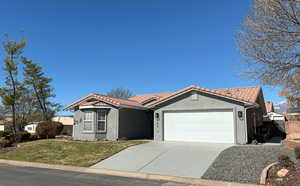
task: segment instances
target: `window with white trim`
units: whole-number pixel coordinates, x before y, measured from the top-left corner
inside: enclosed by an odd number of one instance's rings
[[[83,128],[84,131],[92,131],[93,127],[92,128],[93,122],[93,112],[91,111],[88,111],[84,112]]]
[[[107,114],[107,110],[98,110],[97,113],[97,119],[96,128],[98,132],[106,132],[106,122]]]

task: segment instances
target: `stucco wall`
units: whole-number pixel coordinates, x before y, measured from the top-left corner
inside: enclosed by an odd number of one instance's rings
[[[203,93],[197,92],[189,92],[174,99],[168,102],[162,104],[154,110],[154,140],[163,140],[163,112],[168,111],[180,111],[197,110],[220,109],[233,109],[234,118],[235,138],[235,142],[239,144],[243,144],[247,143],[246,125],[245,118],[245,111],[244,107],[241,103],[218,97]],[[243,111],[243,118],[238,118],[237,115],[238,111]],[[192,97],[194,93],[198,94],[198,99],[193,101]],[[155,118],[156,113],[160,115],[159,119]]]
[[[85,132],[83,129],[83,117],[84,111],[88,111],[86,110],[76,110],[74,116],[73,137],[74,140],[94,141],[97,140],[117,140],[118,138],[118,130],[117,132],[118,124],[118,109],[111,107],[113,108],[108,109],[107,119],[107,123],[106,128],[107,126],[106,132],[96,132],[96,112],[95,114],[96,109],[91,109],[87,110],[90,111],[94,112],[94,119],[93,130],[90,132]]]
[[[131,139],[148,139],[153,136],[153,124],[152,120],[153,112],[151,111],[138,110],[134,109],[123,108],[119,110],[119,137],[120,139],[124,138]]]
[[[0,131],[4,131],[4,125],[0,125]]]

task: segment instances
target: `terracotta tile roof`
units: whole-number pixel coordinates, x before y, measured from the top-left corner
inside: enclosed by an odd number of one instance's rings
[[[149,104],[153,102],[149,102],[152,100],[154,103],[154,101],[158,101],[173,94],[174,93],[168,92],[168,93],[164,93],[152,94],[143,94],[134,96],[129,98],[129,100],[132,100],[140,103],[144,105],[145,106],[149,105]]]
[[[257,86],[254,86],[252,87],[233,88],[217,89],[216,89],[212,91],[216,91],[216,93],[229,96],[230,97],[236,98],[240,100],[252,103],[256,103],[257,99],[261,89],[261,87]]]
[[[83,104],[87,104],[87,101],[93,99],[98,102],[90,102],[93,104],[98,104],[102,105],[104,103],[111,105],[118,107],[127,106],[134,107],[145,108],[143,105],[135,101],[126,99],[115,98],[99,94],[98,94],[92,93],[94,94],[89,94],[89,95],[65,107],[65,109],[71,109],[75,107]],[[100,102],[104,102],[103,103],[99,103],[99,100]]]
[[[261,87],[257,86],[251,87],[236,88],[214,89],[208,89],[193,85],[182,89],[175,92],[162,93],[156,94],[147,94],[137,95],[127,99],[114,98],[99,94],[91,94],[65,107],[65,109],[71,109],[76,106],[83,105],[95,105],[104,106],[111,105],[119,107],[123,106],[127,106],[143,108],[145,109],[153,106],[159,103],[170,99],[177,96],[193,90],[200,91],[219,96],[227,97],[227,98],[249,103],[257,103],[257,99],[261,91]],[[95,100],[90,101],[94,98]]]
[[[192,86],[187,87],[175,92],[174,92],[167,96],[159,100],[151,102],[146,106],[151,106],[155,105],[160,102],[167,100],[176,96],[192,90],[196,90],[204,92],[221,96],[229,98],[234,99],[245,102],[254,103],[256,103],[258,95],[259,95],[261,89],[262,88],[257,86],[253,87],[236,88],[216,89],[212,89],[204,88],[197,86],[192,85]]]
[[[269,101],[265,103],[266,108],[267,112],[274,112],[274,109],[273,102]]]

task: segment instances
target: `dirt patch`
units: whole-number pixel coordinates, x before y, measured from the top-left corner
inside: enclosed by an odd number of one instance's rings
[[[287,166],[285,166],[281,164],[277,164],[271,167],[268,172],[267,185],[278,186],[299,186],[300,184],[300,163],[298,163],[293,165]],[[288,171],[286,175],[281,177],[279,175],[278,177],[278,172],[283,169],[287,169]]]
[[[18,145],[16,144],[14,144],[10,147],[0,148],[0,154],[4,154],[12,151],[15,151]]]

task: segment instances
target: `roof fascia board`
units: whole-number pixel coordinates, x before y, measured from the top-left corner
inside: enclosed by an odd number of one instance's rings
[[[97,106],[91,105],[88,105],[84,106],[79,106],[79,109],[86,109],[97,108],[101,109],[99,108],[105,108],[106,109],[111,108],[113,107],[105,106]]]

